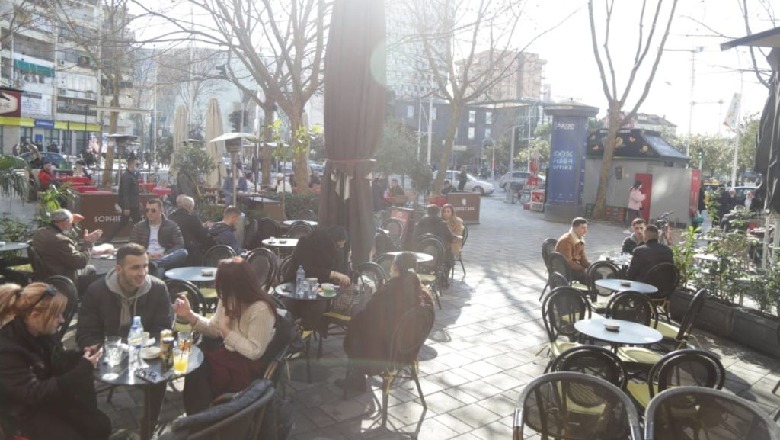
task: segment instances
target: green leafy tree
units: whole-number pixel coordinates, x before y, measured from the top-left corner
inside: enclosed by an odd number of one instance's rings
[[[386,121],[383,133],[382,142],[376,156],[378,170],[387,173],[410,174],[416,162],[417,141],[414,134],[409,126],[395,119],[390,119]]]
[[[186,172],[193,176],[205,175],[213,171],[216,167],[216,163],[207,153],[200,143],[188,143],[175,152],[175,170]]]

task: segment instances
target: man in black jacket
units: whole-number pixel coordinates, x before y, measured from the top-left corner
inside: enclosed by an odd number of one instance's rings
[[[145,248],[149,258],[158,271],[155,276],[163,277],[165,270],[177,267],[186,261],[188,253],[184,245],[184,240],[180,229],[176,223],[166,218],[163,213],[162,203],[161,199],[149,199],[146,204],[145,212],[147,218],[135,224],[129,238],[130,242],[139,244]]]
[[[674,263],[673,251],[668,247],[658,242],[659,231],[655,225],[648,225],[645,230],[644,236],[645,240],[645,244],[637,247],[634,250],[632,259],[627,274],[628,279],[639,281],[643,280],[649,270],[658,264],[663,263]]]
[[[633,254],[634,250],[645,242],[644,232],[646,227],[646,223],[644,219],[640,217],[637,217],[631,223],[633,233],[624,239],[621,251],[624,253]]]
[[[193,266],[201,266],[204,253],[215,244],[209,235],[208,230],[194,212],[195,203],[193,198],[186,195],[179,195],[177,198],[177,210],[168,217],[179,226],[188,254],[187,259],[187,264]]]
[[[131,243],[120,247],[117,253],[117,266],[103,278],[92,283],[83,297],[78,314],[76,341],[80,348],[92,347],[103,343],[106,336],[127,337],[134,316],[140,316],[144,331],[149,332],[150,337],[159,338],[161,330],[171,328],[173,317],[171,302],[166,285],[160,280],[148,274],[148,259],[145,248],[137,244]],[[142,430],[147,430],[156,424],[165,391],[165,382],[151,386],[151,401],[148,418],[146,413],[141,423]],[[150,432],[141,434],[146,438],[151,438]]]
[[[241,246],[235,234],[237,225],[241,217],[241,213],[240,209],[234,206],[228,206],[223,213],[223,219],[212,226],[209,230],[209,234],[217,245],[225,245],[231,247],[236,254],[241,254]]]
[[[105,242],[111,242],[115,237],[128,223],[132,219],[134,224],[141,220],[139,191],[139,176],[136,170],[137,164],[137,158],[130,156],[127,160],[127,169],[121,174],[119,185],[117,206],[119,206],[121,216],[120,223],[102,240]]]

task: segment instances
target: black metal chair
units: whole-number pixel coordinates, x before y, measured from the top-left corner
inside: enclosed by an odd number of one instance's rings
[[[566,278],[568,284],[582,293],[580,294],[588,294],[588,286],[578,283],[573,283],[572,281],[571,268],[565,258],[561,253],[553,251],[549,256],[549,260],[550,264],[548,270],[548,275],[557,272]],[[548,283],[549,285],[549,278]]]
[[[669,298],[673,293],[677,286],[679,281],[679,271],[673,263],[661,263],[651,267],[641,281],[655,286],[658,290],[656,293],[648,295],[653,301],[659,311],[659,314],[663,313],[666,317],[667,322],[670,322],[670,317],[668,312]]]
[[[726,440],[737,439],[764,440],[780,440],[780,431],[767,415],[753,403],[730,393],[708,388],[684,386],[667,390],[655,397],[650,403],[645,412],[645,440],[690,439]]]
[[[463,273],[463,277],[465,278],[466,272],[464,264],[462,258],[462,249],[465,245],[469,234],[467,225],[464,225],[464,227],[461,239],[461,248],[457,255],[453,255],[454,257],[454,262],[459,262]],[[453,264],[451,271],[451,279],[454,275],[455,265]]]
[[[606,318],[628,321],[641,324],[647,326],[652,326],[657,320],[656,310],[650,299],[644,294],[632,291],[623,291],[611,298],[606,308]]]
[[[242,246],[243,249],[253,249],[259,246],[258,235],[258,222],[256,219],[252,219],[247,225],[244,230],[244,238]]]
[[[278,268],[277,281],[280,283],[284,282],[285,278],[289,276],[291,272],[298,268],[292,268],[292,262],[293,258],[291,254],[289,256],[282,258]]]
[[[79,302],[77,289],[73,281],[66,277],[61,275],[56,275],[45,278],[44,282],[53,286],[61,293],[67,297],[67,304],[63,316],[64,321],[60,326],[57,332],[58,340],[62,340],[67,332],[73,319],[79,308]]]
[[[388,233],[381,229],[377,229],[375,235],[375,251],[377,255],[381,255],[388,252],[399,251],[400,249],[395,242]]]
[[[688,308],[682,318],[679,327],[659,321],[656,328],[663,335],[663,339],[659,346],[667,351],[679,350],[686,347],[690,338],[693,337],[692,330],[705,303],[708,293],[706,289],[700,289],[694,296]],[[666,342],[670,343],[672,347],[668,348]],[[780,326],[777,330],[780,331]]]
[[[441,290],[440,281],[445,273],[445,250],[444,246],[440,240],[434,236],[419,239],[415,249],[418,252],[424,253],[433,256],[433,261],[418,264],[418,274],[420,281],[428,287],[436,300],[438,308],[441,309],[441,301],[440,303]]]
[[[419,305],[407,311],[397,323],[393,334],[387,358],[380,374],[382,378],[382,427],[386,426],[388,411],[389,392],[396,378],[408,368],[410,372],[410,377],[415,383],[423,407],[427,409],[427,407],[418,377],[419,372],[418,355],[433,326],[435,317],[434,312],[430,307]],[[350,362],[347,367],[348,373],[352,367]],[[345,387],[345,399],[347,391]]]
[[[387,231],[389,235],[393,240],[397,248],[402,248],[403,237],[404,233],[404,224],[399,220],[391,217],[387,219],[382,222],[382,228]]]
[[[539,298],[540,302],[548,287],[550,287],[550,273],[551,273],[549,257],[551,253],[555,251],[555,247],[557,243],[557,240],[553,238],[546,238],[542,244],[542,258],[548,273],[548,278]]]
[[[374,262],[380,266],[385,272],[389,276],[391,272],[391,268],[395,257],[392,255],[381,254],[376,257]]]
[[[254,382],[246,389],[236,394],[228,394],[218,397],[216,405],[200,413],[175,420],[171,426],[171,432],[162,439],[175,440],[183,439],[194,440],[249,439],[258,439],[260,429],[262,425],[267,407],[271,403],[275,391],[272,383],[264,379],[259,379]]]
[[[608,289],[596,286],[595,281],[602,279],[608,279],[621,278],[621,270],[614,264],[607,261],[597,261],[590,265],[587,271],[588,286],[592,301],[595,301],[599,297],[610,297],[614,292]]]
[[[622,439],[641,440],[641,431],[638,414],[632,402],[622,390],[603,379],[576,372],[557,372],[546,374],[531,381],[524,389],[519,399],[514,415],[513,440],[524,439],[523,429],[527,427],[540,434],[543,439],[549,438],[579,440],[604,439]]]
[[[192,311],[199,314],[202,314],[205,300],[199,288],[194,284],[188,281],[173,279],[167,279],[165,282],[172,303],[182,294],[187,297]],[[190,326],[185,322],[176,319],[173,326],[175,331],[183,330],[187,331],[191,330]]]
[[[577,289],[566,286],[556,288],[545,297],[542,306],[542,315],[549,342],[550,361],[547,366],[546,371],[550,368],[554,360],[563,352],[578,345],[578,340],[581,334],[574,328],[574,323],[580,320],[590,318],[591,314],[590,305]],[[566,336],[568,340],[561,339],[562,336]]]
[[[361,291],[374,293],[389,279],[389,275],[381,266],[376,263],[370,262],[365,262],[359,264],[353,268],[351,275],[351,281],[354,287]]]
[[[278,258],[273,252],[266,248],[255,248],[249,255],[247,261],[255,271],[261,284],[261,288],[266,291],[273,285],[277,275],[277,264]]]
[[[591,345],[584,345],[571,348],[565,351],[558,356],[550,367],[550,372],[563,371],[571,371],[578,372],[601,378],[618,387],[624,389],[628,380],[628,376],[625,367],[618,357],[611,351],[603,347]]]
[[[292,224],[287,232],[286,236],[289,238],[300,239],[307,236],[313,232],[314,228],[308,223],[304,221],[297,221]]]
[[[257,240],[260,242],[271,237],[275,237],[280,236],[280,227],[278,223],[274,220],[268,217],[263,217],[258,222],[258,227]]]
[[[31,281],[38,281],[42,280],[45,275],[51,273],[48,269],[44,264],[42,259],[36,249],[32,246],[31,242],[28,242],[29,247],[27,249],[27,253],[30,265],[32,268],[32,272],[30,276]]]
[[[235,253],[231,247],[224,245],[217,245],[208,249],[205,253],[203,259],[203,266],[210,267],[216,267],[221,260],[225,259],[229,259],[235,257]]]

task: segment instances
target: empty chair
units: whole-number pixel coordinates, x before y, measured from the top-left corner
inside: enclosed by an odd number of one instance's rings
[[[580,320],[590,318],[591,314],[590,306],[587,300],[581,295],[579,291],[570,287],[557,287],[547,296],[542,304],[542,317],[548,335],[551,360],[547,367],[549,369],[553,361],[564,351],[577,345],[577,340],[581,334],[574,328],[574,323]],[[565,341],[562,336],[569,338]]]
[[[216,399],[217,404],[202,412],[194,415],[180,418],[174,421],[171,426],[171,432],[162,438],[170,440],[186,439],[191,440],[246,439],[260,439],[260,431],[268,405],[271,401],[275,391],[271,381],[260,379],[254,382],[246,389],[234,395],[223,395]]]
[[[657,322],[657,329],[663,336],[662,347],[664,342],[668,342],[672,344],[672,348],[668,351],[684,348],[688,345],[688,340],[690,339],[692,330],[704,305],[708,294],[706,289],[700,289],[694,296],[688,308],[682,318],[679,327],[663,322]]]
[[[548,273],[548,277],[545,285],[539,299],[541,300],[544,294],[549,286],[550,278],[551,271],[549,263],[549,257],[551,253],[555,251],[555,248],[557,241],[555,238],[547,238],[542,244],[542,258]]]
[[[377,229],[375,235],[375,249],[377,256],[388,252],[399,251],[400,249],[396,244],[396,242],[392,239],[388,233],[381,229]]]
[[[444,246],[440,240],[434,236],[423,238],[418,241],[415,250],[419,252],[433,256],[433,261],[418,264],[420,281],[428,287],[436,300],[438,306],[441,310],[440,295],[441,297],[441,280],[445,273],[445,265],[446,252]]]
[[[395,257],[392,255],[387,255],[383,254],[381,255],[377,255],[374,262],[380,266],[385,272],[385,273],[389,275],[391,271],[392,263]]]
[[[780,440],[779,428],[754,403],[727,392],[707,388],[683,386],[667,390],[655,397],[650,403],[645,412],[645,440],[667,440],[690,439],[725,440],[739,439],[762,440]]]
[[[57,332],[57,337],[62,340],[69,328],[74,316],[78,309],[79,303],[76,286],[69,278],[61,275],[56,275],[45,278],[44,282],[53,286],[61,293],[67,297],[67,304],[63,314],[63,322],[60,326]]]
[[[289,238],[299,239],[307,236],[313,232],[314,228],[308,223],[304,221],[297,221],[292,224],[287,232],[286,236]]]
[[[386,282],[389,277],[388,273],[378,264],[370,262],[363,262],[354,267],[351,276],[351,281],[354,287],[363,292],[366,291],[373,293]]]
[[[661,358],[651,369],[646,383],[629,383],[627,387],[630,395],[645,409],[654,396],[669,388],[683,386],[694,386],[721,389],[725,379],[725,370],[718,358],[712,354],[701,350],[686,349],[670,353]]]
[[[283,282],[289,277],[293,279],[295,277],[291,274],[298,268],[292,268],[292,261],[293,259],[292,254],[281,259],[281,261],[279,264],[277,280],[279,284]]]
[[[597,261],[590,265],[587,271],[588,285],[592,300],[595,300],[598,296],[607,297],[611,296],[614,292],[612,290],[596,286],[594,281],[601,279],[609,279],[620,278],[621,272],[619,268],[613,263],[606,261]]]
[[[603,439],[624,439],[641,440],[641,431],[638,414],[633,404],[622,390],[601,378],[575,372],[556,372],[546,374],[531,381],[524,389],[519,399],[514,416],[513,440],[521,440],[525,437],[523,432],[526,427],[542,435],[543,440],[547,438],[584,440]]]
[[[219,261],[225,259],[229,259],[235,256],[235,252],[229,246],[223,245],[217,245],[208,249],[204,255],[203,260],[203,266],[210,267],[217,267]]]
[[[638,323],[647,326],[651,326],[657,318],[655,308],[650,299],[645,295],[641,293],[632,291],[626,291],[618,293],[609,302],[606,309],[606,318],[628,321]]]
[[[467,225],[463,225],[463,230],[461,240],[461,247],[459,252],[454,257],[454,261],[460,263],[463,272],[463,276],[465,279],[466,272],[464,264],[462,258],[462,250],[466,243],[469,234]],[[455,277],[454,276],[455,265],[453,264],[451,271],[451,277]]]
[[[258,223],[257,241],[262,242],[262,241],[271,237],[276,237],[280,235],[280,227],[278,223],[274,220],[268,217],[264,217],[259,220]],[[252,250],[252,247],[248,248]]]
[[[247,259],[248,262],[255,271],[261,284],[263,290],[267,290],[273,285],[277,275],[277,262],[278,258],[271,250],[264,248],[257,248],[252,251]]]
[[[667,322],[669,322],[668,305],[669,298],[677,287],[679,280],[679,272],[675,265],[671,263],[661,263],[650,268],[645,276],[641,281],[655,286],[658,290],[656,293],[649,295],[659,311],[666,315]]]
[[[389,235],[394,241],[396,246],[400,248],[403,240],[404,228],[404,224],[400,220],[393,218],[388,218],[382,222],[382,228],[387,231]]]
[[[603,347],[591,345],[583,345],[581,346],[576,346],[565,351],[558,356],[550,367],[550,371],[554,372],[559,371],[570,371],[582,373],[601,378],[622,389],[625,388],[627,381],[627,374],[622,362],[614,353]]]
[[[242,245],[242,249],[253,249],[259,246],[258,235],[258,221],[253,218],[245,228],[244,239]]]

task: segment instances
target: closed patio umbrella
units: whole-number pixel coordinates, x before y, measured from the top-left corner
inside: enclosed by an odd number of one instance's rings
[[[218,102],[216,98],[212,98],[209,100],[205,124],[205,132],[206,150],[209,157],[216,163],[217,167],[210,173],[206,177],[206,182],[208,186],[219,186],[225,175],[225,169],[222,157],[224,151],[224,142],[210,142],[214,139],[223,134],[223,122]]]
[[[343,225],[349,232],[353,263],[368,262],[374,234],[373,210],[370,176],[376,162],[372,158],[378,149],[384,122],[386,92],[385,87],[385,56],[383,43],[385,35],[384,0],[336,0],[331,19],[325,63],[324,97],[325,101],[324,130],[326,157],[320,197],[319,222],[323,226]]]
[[[180,105],[175,109],[174,120],[173,140],[172,151],[170,161],[170,169],[174,169],[175,163],[175,154],[182,146],[188,138],[188,114],[187,109],[182,105]]]

